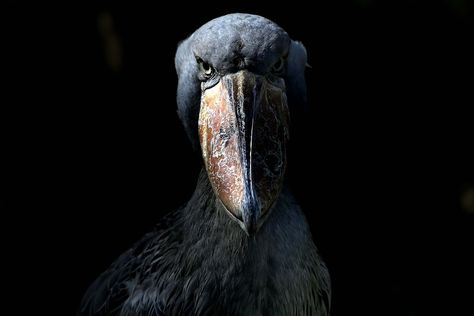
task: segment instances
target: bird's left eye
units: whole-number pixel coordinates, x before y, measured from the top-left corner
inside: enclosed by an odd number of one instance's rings
[[[283,71],[285,63],[285,60],[282,56],[272,67],[272,72],[275,73],[281,73]]]
[[[202,60],[201,58],[197,57],[196,59],[199,66],[200,70],[207,78],[211,77],[214,71],[213,67],[208,63]]]

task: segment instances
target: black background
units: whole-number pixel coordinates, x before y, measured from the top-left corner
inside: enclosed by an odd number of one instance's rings
[[[307,215],[316,243],[331,272],[333,287],[333,315],[473,315],[474,213],[461,205],[463,195],[474,186],[473,160],[473,89],[472,8],[467,1],[413,1],[381,2],[361,0],[341,2],[320,1],[310,5],[293,1],[278,3],[173,3],[175,9],[150,4],[102,2],[94,5],[27,5],[11,2],[13,10],[6,18],[4,45],[8,54],[6,89],[12,96],[5,104],[9,111],[2,117],[8,162],[4,168],[13,171],[5,192],[13,203],[6,213],[13,218],[4,231],[9,257],[19,259],[20,273],[13,274],[19,289],[10,291],[26,308],[72,316],[86,287],[119,255],[149,230],[163,215],[184,203],[192,193],[200,164],[199,155],[192,151],[176,114],[175,94],[177,81],[173,61],[177,43],[212,18],[231,12],[247,12],[263,15],[281,25],[292,37],[305,43],[311,67],[307,72],[310,106],[307,112],[294,114],[288,172],[289,183]]]

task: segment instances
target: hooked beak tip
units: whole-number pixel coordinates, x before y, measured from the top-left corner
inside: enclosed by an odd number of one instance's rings
[[[251,201],[249,207],[247,207],[242,211],[243,219],[243,228],[246,233],[246,234],[250,236],[255,234],[259,228],[259,223],[261,216],[261,211],[259,203],[255,199],[251,199]]]

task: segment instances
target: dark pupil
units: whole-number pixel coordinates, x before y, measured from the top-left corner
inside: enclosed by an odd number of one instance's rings
[[[204,71],[207,72],[210,70],[210,67],[208,63],[204,62],[202,62],[202,66]]]
[[[278,62],[274,64],[274,68],[275,70],[279,70],[282,64],[282,60],[280,60],[282,59],[278,60]]]

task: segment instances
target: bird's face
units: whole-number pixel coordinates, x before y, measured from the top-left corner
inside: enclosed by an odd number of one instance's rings
[[[209,22],[192,35],[190,45],[194,58],[195,76],[200,80],[200,92],[198,132],[204,162],[213,190],[229,215],[249,234],[255,233],[265,220],[280,193],[286,166],[286,145],[289,135],[289,114],[284,76],[286,71],[290,40],[286,32],[268,20],[250,15],[230,15]]]

